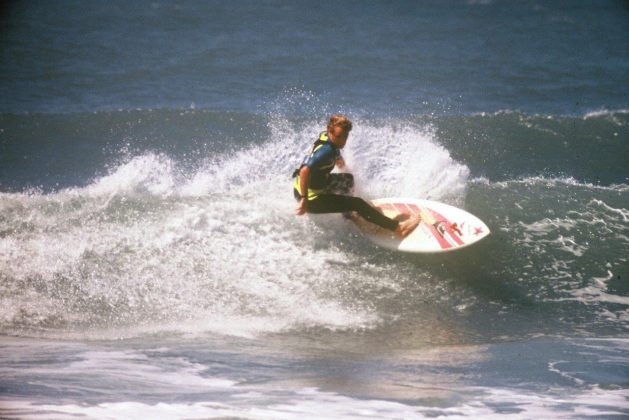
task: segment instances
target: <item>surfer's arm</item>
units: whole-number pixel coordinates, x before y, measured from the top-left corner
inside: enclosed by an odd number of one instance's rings
[[[310,169],[308,166],[304,165],[300,170],[300,189],[302,193],[301,199],[300,199],[298,207],[296,209],[296,215],[302,215],[306,213],[307,209],[308,185],[309,185]]]

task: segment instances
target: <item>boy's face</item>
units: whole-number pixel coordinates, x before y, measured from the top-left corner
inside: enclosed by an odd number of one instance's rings
[[[346,143],[348,138],[349,132],[346,131],[341,127],[336,126],[327,132],[330,140],[334,145],[340,149],[344,147]]]

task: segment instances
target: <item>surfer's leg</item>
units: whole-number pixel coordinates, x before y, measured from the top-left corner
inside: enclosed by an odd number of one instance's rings
[[[333,174],[330,174],[328,180],[328,185],[326,188],[326,194],[330,194],[345,195],[353,196],[354,188],[354,176],[350,173],[337,173]],[[342,212],[343,217],[347,219],[352,219],[353,215],[353,212],[346,211],[348,212]]]
[[[361,198],[341,195],[329,194],[324,194],[308,202],[308,211],[315,214],[326,213],[340,213],[344,212],[355,211],[366,220],[388,230],[395,231],[399,225],[399,221],[387,217]]]

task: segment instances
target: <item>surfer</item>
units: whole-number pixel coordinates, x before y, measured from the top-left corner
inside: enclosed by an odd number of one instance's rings
[[[299,168],[293,173],[294,181],[294,196],[299,202],[295,212],[298,217],[308,212],[316,214],[327,213],[347,213],[355,211],[364,219],[381,227],[393,231],[400,238],[404,238],[414,230],[421,220],[420,216],[415,215],[403,221],[392,219],[387,217],[361,198],[349,195],[353,186],[353,177],[350,173],[333,174],[329,173],[336,167],[343,170],[345,163],[339,151],[345,146],[353,123],[344,115],[332,115],[329,120],[327,131],[321,132],[310,152],[304,159]]]

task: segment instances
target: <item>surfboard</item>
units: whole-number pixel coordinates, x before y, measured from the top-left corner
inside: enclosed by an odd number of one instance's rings
[[[490,234],[490,230],[482,220],[466,211],[453,206],[438,202],[426,200],[409,198],[381,198],[370,202],[388,217],[402,220],[414,214],[419,214],[422,220],[415,230],[405,238],[400,240],[390,231],[379,227],[357,216],[352,219],[358,226],[362,233],[379,246],[392,250],[415,253],[436,253],[449,252],[462,249],[476,243]]]

